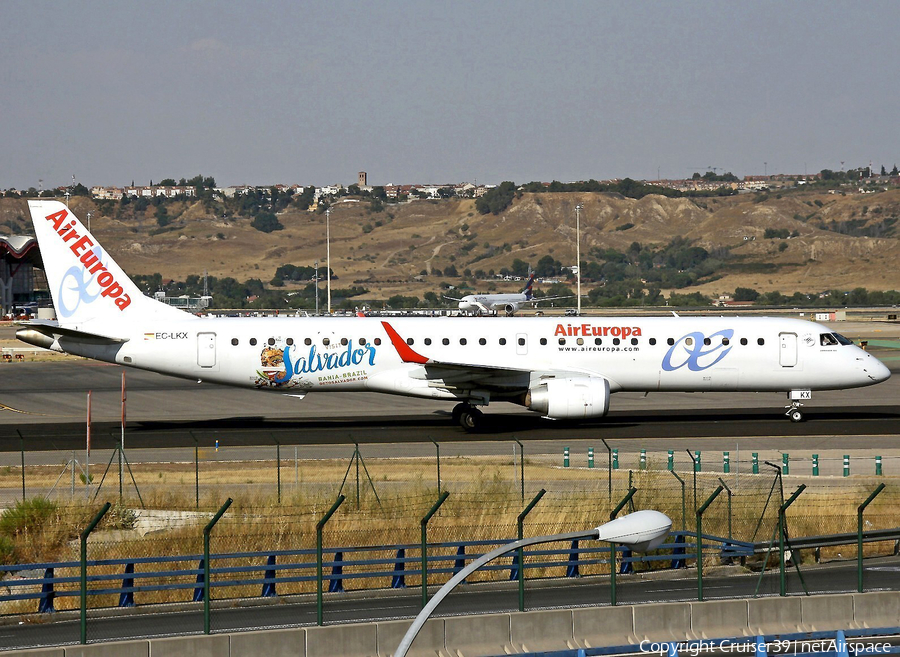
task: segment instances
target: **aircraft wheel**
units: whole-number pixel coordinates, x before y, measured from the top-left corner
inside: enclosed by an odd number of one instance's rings
[[[469,404],[464,403],[460,403],[453,407],[452,412],[452,419],[453,423],[459,425],[461,416],[466,409],[471,408]]]
[[[469,432],[476,432],[482,427],[483,413],[474,407],[467,407],[460,412],[459,423],[462,428]]]
[[[798,423],[804,420],[803,413],[798,409],[793,409],[788,413],[789,419],[790,417],[791,422]]]

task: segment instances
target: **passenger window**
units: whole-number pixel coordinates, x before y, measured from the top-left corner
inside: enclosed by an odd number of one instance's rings
[[[648,341],[651,346],[655,345],[657,341],[656,338],[649,338],[649,341]]]
[[[382,345],[381,344],[381,339],[377,337],[373,341],[376,346]]]
[[[526,341],[525,342],[525,338],[520,337],[519,339],[518,337],[518,343],[520,346],[524,346]]]
[[[631,344],[633,345],[637,345],[638,343],[638,339],[636,338],[631,338]]]
[[[275,344],[275,339],[271,337],[268,340],[268,345],[270,346],[274,346]]]
[[[442,344],[446,346],[447,345],[449,345],[449,339],[447,338],[443,338],[442,340]]]
[[[367,342],[365,338],[362,338],[358,339],[358,343],[360,346],[364,346],[368,343]]]
[[[484,338],[480,338],[479,340],[479,344],[483,346],[486,345],[486,339]]]
[[[412,338],[406,338],[408,339],[406,341],[408,345],[413,345],[414,343],[414,339]]]
[[[578,345],[581,346],[584,344],[584,339],[579,337],[576,342],[577,342]]]
[[[430,339],[432,338],[425,338],[424,340],[424,344],[427,345],[431,345],[432,340]]]
[[[711,343],[711,339],[707,337],[706,336],[703,341],[705,345],[710,345]]]
[[[685,344],[689,346],[692,346],[694,341],[692,337],[687,337],[685,340]]]
[[[233,346],[237,346],[239,344],[239,340],[236,338],[232,338],[231,343]]]
[[[621,341],[619,338],[614,338],[613,340],[613,344],[615,345],[619,345]]]
[[[565,345],[566,343],[566,339],[561,337],[558,340],[559,345]]]
[[[730,344],[730,342],[728,338],[727,337],[723,337],[722,342],[722,344],[726,346]]]
[[[499,338],[499,345],[503,346],[506,345],[507,341],[506,338]]]
[[[326,346],[330,345],[330,339],[327,337],[325,337],[324,339],[323,337],[322,343],[325,347]]]
[[[540,340],[540,344],[542,345],[546,345],[547,343],[547,339],[545,338],[541,338]]]
[[[294,342],[293,338],[287,338],[286,340],[286,344],[290,346],[291,346],[295,343]]]
[[[765,340],[762,338],[758,338],[757,342],[758,344],[758,345],[762,346],[765,344]]]
[[[307,346],[309,346],[312,344],[312,340],[309,338],[305,338],[304,340],[304,344]]]
[[[464,346],[465,345],[467,344],[467,339],[465,338],[460,338],[459,343]]]
[[[598,337],[597,336],[594,340],[595,345],[601,345],[602,343],[602,339]]]
[[[740,344],[744,346],[745,346],[748,344],[748,340],[745,338],[741,338],[740,340]]]
[[[670,346],[674,345],[674,339],[670,337],[670,338],[667,339],[667,344]]]
[[[256,346],[257,342],[257,340],[256,338],[252,338],[249,340],[249,344],[252,346]]]

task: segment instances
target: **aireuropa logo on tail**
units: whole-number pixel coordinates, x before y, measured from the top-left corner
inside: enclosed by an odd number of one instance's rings
[[[131,304],[131,298],[102,261],[103,250],[86,235],[79,235],[76,229],[77,222],[73,220],[65,222],[69,214],[68,210],[61,210],[45,217],[53,226],[54,231],[77,257],[80,264],[69,268],[61,279],[58,298],[59,312],[64,317],[71,317],[82,303],[90,304],[100,297],[110,298],[121,312]],[[66,299],[71,296],[71,292],[75,293],[74,302],[70,304]]]

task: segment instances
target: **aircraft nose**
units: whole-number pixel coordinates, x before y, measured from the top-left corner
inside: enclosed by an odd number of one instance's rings
[[[864,370],[871,379],[877,383],[885,381],[891,377],[891,370],[879,360],[873,356],[869,356],[870,360],[864,365]]]

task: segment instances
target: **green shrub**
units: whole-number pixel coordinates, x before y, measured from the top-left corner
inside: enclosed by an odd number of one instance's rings
[[[57,504],[43,497],[36,497],[22,501],[17,501],[14,506],[5,510],[0,516],[0,535],[11,537],[24,531],[32,531],[40,527],[57,513]]]

